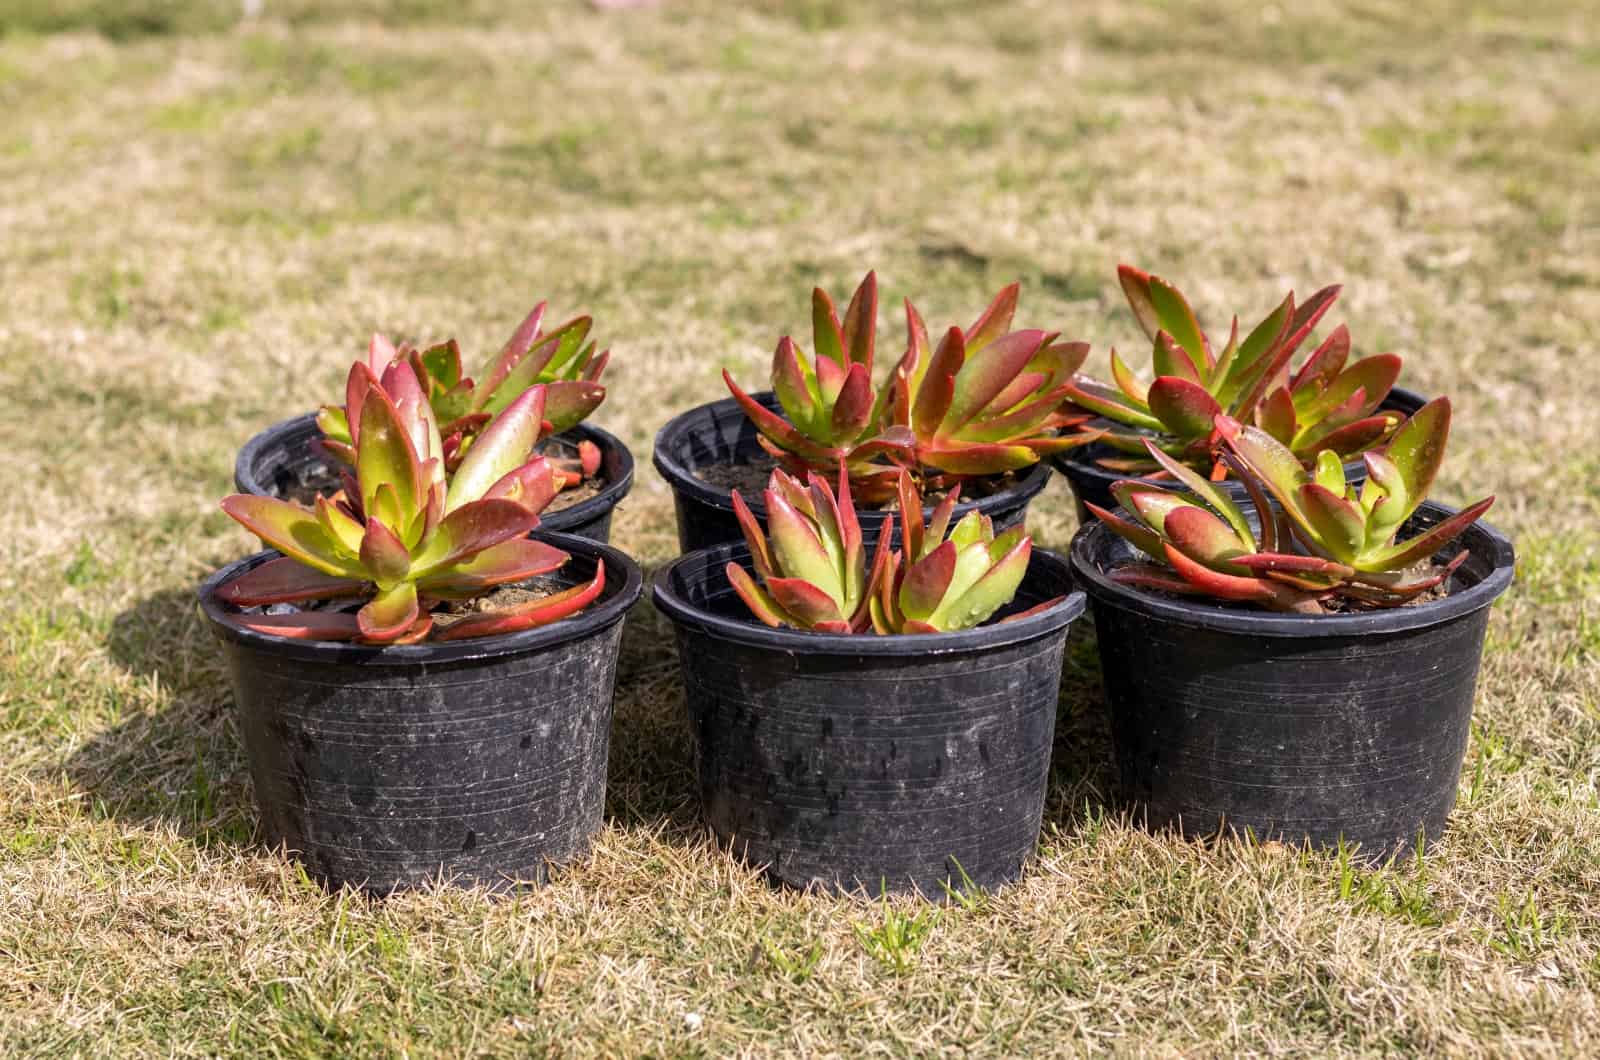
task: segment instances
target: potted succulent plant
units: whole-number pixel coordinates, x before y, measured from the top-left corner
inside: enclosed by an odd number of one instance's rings
[[[487,423],[453,471],[426,393],[408,358],[394,358],[379,377],[359,361],[350,373],[346,407],[352,463],[338,490],[306,507],[278,498],[240,494],[224,499],[223,509],[272,548],[228,566],[204,582],[199,600],[227,655],[240,728],[267,840],[288,846],[323,882],[386,893],[446,876],[491,886],[542,878],[546,865],[581,855],[601,821],[615,665],[623,616],[643,586],[638,566],[610,546],[572,535],[529,536],[556,490],[559,469],[533,451],[545,414],[546,387],[528,387]]]
[[[1271,432],[1218,415],[1224,459],[1250,496],[1257,518],[1251,522],[1227,492],[1150,443],[1146,453],[1183,487],[1180,492],[1133,479],[1114,484],[1121,515],[1090,504],[1098,522],[1086,525],[1072,542],[1072,565],[1094,611],[1116,753],[1124,787],[1154,825],[1172,825],[1196,835],[1227,828],[1295,842],[1356,843],[1368,859],[1405,851],[1422,835],[1438,836],[1453,805],[1468,733],[1489,605],[1511,582],[1514,558],[1510,543],[1480,520],[1492,497],[1458,512],[1425,499],[1443,455],[1450,421],[1450,402],[1440,397],[1403,423],[1382,448],[1364,454],[1365,482],[1348,484],[1336,453],[1323,452],[1312,472]]]
[[[380,378],[390,363],[405,360],[429,401],[445,447],[441,455],[448,469],[462,460],[489,420],[533,386],[545,387],[545,422],[538,448],[558,467],[561,490],[544,515],[543,530],[570,533],[604,542],[608,540],[612,511],[633,486],[633,456],[618,438],[584,421],[604,400],[605,388],[599,381],[611,355],[589,340],[592,318],[582,315],[547,332],[542,329],[547,304],[541,302],[530,312],[477,381],[464,375],[460,349],[454,339],[421,350],[403,344],[398,348],[381,335],[372,336],[367,367]],[[339,488],[341,470],[353,460],[351,430],[338,406],[328,406],[277,424],[253,437],[236,456],[235,484],[240,493],[310,502],[315,496],[331,494]]]
[[[1059,333],[1012,328],[1020,286],[1005,287],[970,328],[949,327],[934,346],[919,311],[906,301],[907,348],[887,380],[879,386],[873,378],[877,300],[876,274],[869,273],[854,293],[841,322],[832,298],[819,288],[813,292],[813,353],[808,357],[788,335],[779,341],[770,371],[771,392],[748,394],[724,371],[731,398],[695,408],[671,420],[655,438],[654,464],[674,490],[681,547],[687,551],[740,538],[732,496],[738,484],[756,489],[775,465],[796,473],[817,472],[830,479],[845,470],[861,506],[860,517],[867,540],[874,541],[887,516],[878,506],[894,500],[899,469],[911,469],[929,497],[959,485],[969,498],[956,512],[981,511],[1003,529],[1021,523],[1028,503],[1044,487],[1050,471],[1040,458],[1092,441],[1094,435],[1069,432],[1089,417],[1064,403],[1069,382],[1089,352],[1086,344],[1058,341]]]
[[[765,493],[766,534],[738,492],[734,502],[745,540],[689,553],[657,574],[653,601],[675,623],[706,819],[721,841],[784,884],[940,894],[942,886],[965,878],[989,887],[1015,878],[1038,840],[1067,627],[1085,606],[1062,559],[1034,549],[1020,526],[996,535],[990,517],[972,510],[953,523],[959,491],[947,492],[925,525],[922,500],[908,472],[899,472],[896,487],[902,519],[901,549],[891,549],[892,516],[886,516],[871,562],[847,474],[841,471],[837,494],[815,473],[805,486],[778,469]]]
[[[1227,467],[1218,459],[1211,425],[1218,414],[1259,427],[1285,445],[1308,468],[1326,451],[1345,461],[1346,478],[1357,483],[1365,472],[1359,454],[1382,444],[1404,417],[1422,407],[1421,397],[1395,387],[1403,362],[1396,354],[1376,354],[1349,363],[1351,340],[1347,326],[1339,324],[1297,368],[1293,359],[1342,292],[1339,286],[1324,287],[1302,304],[1291,293],[1243,338],[1235,316],[1226,343],[1219,348],[1202,328],[1184,295],[1171,283],[1125,264],[1118,268],[1120,285],[1135,317],[1151,342],[1155,380],[1147,385],[1133,373],[1113,348],[1109,355],[1113,386],[1079,374],[1068,388],[1070,401],[1104,419],[1111,427],[1086,447],[1056,456],[1054,465],[1072,485],[1081,519],[1086,518],[1086,503],[1110,507],[1110,484],[1125,477],[1160,472],[1144,449],[1149,438],[1165,453],[1222,481]],[[1239,502],[1245,497],[1238,481],[1227,479],[1224,488]]]

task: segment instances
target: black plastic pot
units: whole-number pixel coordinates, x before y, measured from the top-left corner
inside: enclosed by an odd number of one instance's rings
[[[988,888],[1016,878],[1037,842],[1053,738],[1063,649],[1068,625],[1085,607],[1064,559],[1038,549],[1010,614],[1064,593],[1064,602],[1033,618],[953,633],[897,636],[844,636],[765,628],[747,615],[723,574],[728,560],[749,563],[744,544],[728,544],[688,554],[656,574],[653,601],[674,623],[696,749],[703,814],[722,843],[784,884],[879,892],[881,888],[941,896],[943,883],[961,884],[961,871]]]
[[[235,484],[240,493],[281,498],[337,479],[337,471],[310,444],[320,436],[313,412],[274,425],[252,437],[236,456]],[[626,446],[615,435],[584,423],[556,437],[554,442],[575,448],[577,441],[593,441],[602,453],[600,476],[606,485],[596,496],[542,516],[540,532],[569,533],[604,543],[608,541],[613,508],[632,490],[635,460]]]
[[[596,563],[605,562],[608,582],[601,598],[577,615],[537,629],[482,639],[391,647],[298,641],[246,631],[223,620],[229,607],[214,599],[218,585],[277,554],[259,553],[215,573],[200,589],[200,602],[227,656],[238,723],[268,844],[287,846],[321,883],[385,894],[445,879],[497,888],[545,879],[547,866],[583,855],[602,820],[615,669],[623,617],[643,589],[640,568],[617,549],[579,537],[550,534],[547,539],[574,556],[561,575],[574,584],[592,577]]]
[[[1115,511],[1118,504],[1110,491],[1111,484],[1129,477],[1127,473],[1108,470],[1095,463],[1098,458],[1124,454],[1108,446],[1096,444],[1062,452],[1052,458],[1052,465],[1068,482],[1074,494],[1076,510],[1080,524],[1088,521],[1089,515],[1085,501]],[[1401,412],[1409,417],[1426,404],[1426,398],[1414,392],[1396,386],[1382,404],[1383,409]],[[1248,509],[1248,497],[1244,487],[1237,479],[1231,478],[1219,483],[1233,499]],[[1344,465],[1345,478],[1348,483],[1364,483],[1366,476],[1365,463],[1359,459]]]
[[[1420,834],[1439,836],[1455,800],[1490,605],[1511,583],[1515,556],[1510,542],[1481,521],[1457,541],[1471,552],[1443,598],[1409,607],[1360,613],[1311,616],[1277,614],[1138,590],[1112,582],[1106,573],[1135,558],[1133,549],[1098,523],[1086,524],[1070,548],[1074,573],[1091,600],[1118,765],[1124,790],[1153,827],[1175,827],[1190,835],[1209,835],[1225,828],[1261,838],[1328,846],[1357,842],[1368,860],[1409,851]],[[1429,503],[1407,525],[1412,534],[1446,517],[1452,509]]]
[[[695,472],[710,465],[744,463],[766,454],[758,442],[758,432],[735,400],[730,398],[695,407],[669,421],[656,435],[652,463],[674,491],[680,549],[686,553],[718,544],[742,540],[728,488],[705,482]],[[1009,487],[983,497],[964,501],[957,505],[955,519],[976,508],[991,517],[997,532],[1023,523],[1029,502],[1042,491],[1049,478],[1049,466],[1042,460]],[[875,541],[888,512],[858,508],[858,517],[866,540]],[[746,490],[745,499],[758,519],[765,523],[764,503],[758,492]],[[771,391],[752,395],[775,412],[780,407]]]

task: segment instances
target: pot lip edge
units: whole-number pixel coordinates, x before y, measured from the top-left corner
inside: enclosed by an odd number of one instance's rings
[[[1072,587],[1061,602],[1045,612],[1016,623],[989,625],[946,633],[887,636],[820,633],[769,627],[753,621],[745,622],[720,616],[695,606],[671,589],[671,573],[683,563],[717,551],[738,552],[746,547],[742,541],[722,543],[686,553],[659,568],[651,579],[651,604],[677,627],[694,629],[715,639],[798,655],[906,658],[998,649],[1066,632],[1071,623],[1081,616],[1089,605],[1086,593],[1077,584],[1066,557],[1046,549],[1034,549],[1034,555],[1056,565]]]
[[[617,452],[621,463],[620,473],[593,496],[542,518],[543,524],[553,530],[562,531],[600,517],[620,503],[632,489],[636,472],[636,460],[631,450],[620,438],[603,428],[585,421],[574,426],[570,431],[594,435],[591,439]],[[234,487],[242,491],[240,472],[248,463],[251,456],[275,437],[308,423],[314,425],[317,413],[312,411],[275,422],[252,435],[238,451],[234,464]]]
[[[639,564],[617,547],[573,534],[533,532],[535,537],[577,554],[588,553],[624,575],[621,589],[592,611],[585,611],[542,627],[507,634],[449,642],[391,646],[357,645],[343,642],[294,640],[239,628],[226,621],[214,594],[225,577],[276,552],[266,548],[235,560],[211,572],[196,589],[197,601],[215,636],[246,648],[280,658],[354,667],[413,667],[499,659],[536,652],[596,635],[623,621],[643,592],[645,578]]]
[[[1239,610],[1158,597],[1111,581],[1087,555],[1092,539],[1111,533],[1099,521],[1084,524],[1071,540],[1069,555],[1074,582],[1096,606],[1109,606],[1138,616],[1142,620],[1238,635],[1266,636],[1301,640],[1390,634],[1434,627],[1486,609],[1509,587],[1514,577],[1515,555],[1513,543],[1493,525],[1479,519],[1467,532],[1480,531],[1489,539],[1493,567],[1482,580],[1460,592],[1411,607],[1384,609],[1365,613],[1322,615],[1284,615],[1268,612]],[[1424,501],[1424,506],[1451,513],[1457,510],[1440,502]]]
[[[689,417],[715,407],[738,410],[737,400],[729,397],[694,406],[672,417],[657,431],[652,444],[652,464],[675,494],[684,494],[717,510],[732,514],[732,489],[720,489],[707,483],[669,452],[664,442],[670,432],[676,433],[685,429],[684,421]],[[1045,488],[1052,470],[1050,458],[1040,458],[1010,487],[983,497],[959,501],[956,511],[961,512],[976,510],[990,512],[1016,502],[1025,507]],[[745,500],[753,512],[759,515],[765,512],[763,499],[758,495]],[[771,396],[772,391],[761,391],[750,395],[759,401]],[[864,518],[883,513],[875,509],[858,513]],[[925,512],[932,512],[933,506],[925,505]]]

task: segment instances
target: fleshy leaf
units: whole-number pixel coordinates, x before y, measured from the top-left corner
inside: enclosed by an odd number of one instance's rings
[[[1164,375],[1156,379],[1149,389],[1149,403],[1151,411],[1159,418],[1168,431],[1181,437],[1195,437],[1208,435],[1212,431],[1214,419],[1222,410],[1210,393],[1197,383],[1173,376]]]
[[[410,555],[405,545],[396,533],[377,518],[368,518],[360,552],[361,561],[369,576],[377,585],[380,591],[385,591],[406,578],[410,570]]]
[[[982,348],[970,353],[956,379],[951,402],[941,422],[942,430],[948,432],[965,425],[990,405],[1027,365],[1042,346],[1047,333],[1035,329],[1008,333],[995,339]]]
[[[1427,496],[1443,458],[1448,438],[1452,412],[1448,397],[1440,397],[1426,404],[1398,428],[1383,453],[1393,463],[1405,485],[1408,507],[1396,522],[1403,522]]]
[[[416,513],[421,510],[423,486],[419,456],[392,400],[381,388],[375,387],[368,391],[362,403],[356,467],[364,511],[372,514],[376,492],[381,486],[388,485],[393,489],[399,513],[392,521],[395,526],[408,526]]]
[[[842,345],[849,363],[861,365],[866,369],[869,379],[873,362],[878,302],[878,292],[875,272],[869,272],[855,291],[846,311],[841,332]],[[840,364],[846,363],[842,358]]]
[[[307,611],[284,614],[264,614],[244,613],[226,615],[227,622],[258,633],[298,640],[331,641],[346,641],[355,639],[361,633],[356,615],[342,612],[326,611]]]
[[[1299,491],[1300,507],[1305,522],[1313,532],[1315,544],[1337,561],[1348,565],[1354,562],[1365,542],[1365,521],[1362,513],[1356,505],[1318,483],[1310,482],[1301,486]]]
[[[478,436],[466,453],[450,482],[445,505],[447,513],[479,499],[506,475],[525,464],[540,434],[545,404],[544,386],[534,386],[522,392],[517,399],[498,414]]]
[[[1149,279],[1149,292],[1152,306],[1163,330],[1170,335],[1187,354],[1196,369],[1209,368],[1213,362],[1207,341],[1191,308],[1181,293],[1172,284],[1152,275]],[[1198,380],[1202,382],[1206,376],[1200,375]]]
[[[454,563],[434,574],[417,580],[419,589],[429,594],[447,599],[474,595],[498,585],[522,581],[559,569],[570,558],[567,553],[549,544],[530,538],[516,538],[484,549],[469,559]]]
[[[976,627],[1013,599],[1027,571],[1031,554],[1031,539],[1023,538],[995,561],[976,583],[958,598],[944,607],[937,625],[946,631]]]
[[[808,627],[827,622],[844,622],[845,618],[841,611],[835,598],[811,581],[800,578],[786,577],[766,579],[765,587],[780,607]]]
[[[380,591],[360,609],[356,617],[362,639],[374,643],[392,641],[406,634],[418,618],[419,610],[416,583],[403,580],[391,588]]]
[[[1436,553],[1467,529],[1491,507],[1495,499],[1493,495],[1475,503],[1448,517],[1423,533],[1375,553],[1362,555],[1359,567],[1362,571],[1378,571],[1401,570]]]
[[[322,573],[345,577],[364,578],[365,574],[358,562],[345,556],[339,545],[312,513],[298,506],[276,498],[246,495],[231,495],[221,502],[222,509],[267,545]]]
[[[756,583],[745,570],[736,563],[730,561],[725,568],[725,572],[733,589],[759,621],[770,627],[779,627],[785,625],[795,625],[794,621],[761,586]]]
[[[765,496],[768,521],[767,528],[774,566],[789,577],[809,582],[832,600],[842,599],[843,589],[832,559],[809,521],[802,517],[779,492],[769,489]],[[766,581],[770,591],[783,603],[783,599],[773,588],[773,578]]]
[[[1136,318],[1148,337],[1152,339],[1162,327],[1152,299],[1152,278],[1148,273],[1128,265],[1118,265],[1118,277],[1125,296]]]
[[[1084,376],[1078,376],[1071,382],[1067,396],[1074,404],[1129,427],[1160,431],[1165,429],[1161,421],[1147,411],[1132,406],[1126,396],[1119,390]]]
[[[219,600],[240,607],[330,599],[356,595],[363,591],[366,583],[362,580],[328,575],[308,567],[292,557],[284,556],[262,563],[219,587],[215,593]]]
[[[970,353],[987,346],[1008,333],[1017,308],[1021,285],[1014,282],[1000,291],[981,315],[964,334],[965,346]]]
[[[1209,567],[1229,573],[1240,574],[1243,570],[1232,563],[1232,559],[1240,555],[1250,554],[1253,544],[1241,541],[1224,522],[1205,510],[1195,507],[1182,507],[1172,511],[1165,517],[1163,533],[1170,545]]]
[[[1164,557],[1164,544],[1160,536],[1146,527],[1123,518],[1086,500],[1085,506],[1088,511],[1108,527],[1112,531],[1146,554],[1158,559]]]
[[[1212,509],[1223,517],[1242,542],[1248,543],[1248,550],[1254,550],[1255,540],[1247,519],[1227,491],[1199,475],[1192,469],[1169,456],[1150,440],[1146,439],[1144,447],[1156,464],[1208,504]]]
[[[812,296],[812,323],[814,351],[817,358],[825,358],[842,367],[846,362],[845,343],[841,325],[833,299],[820,287],[815,287]],[[786,336],[783,341],[790,341]]]
[[[900,609],[908,619],[923,620],[930,618],[943,599],[955,572],[958,550],[956,543],[947,540],[935,547],[924,557],[908,564],[898,600]]]
[[[775,575],[766,537],[754,515],[738,490],[734,490],[731,495],[732,505],[758,575],[764,580]]]
[[[412,562],[413,576],[419,579],[439,573],[497,544],[526,534],[538,525],[538,516],[518,502],[497,498],[473,501],[447,513]]]

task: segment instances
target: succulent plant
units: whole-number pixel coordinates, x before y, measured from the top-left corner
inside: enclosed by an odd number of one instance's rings
[[[1422,573],[1414,569],[1452,542],[1489,508],[1494,498],[1482,499],[1414,536],[1397,541],[1400,530],[1426,497],[1443,457],[1452,413],[1448,399],[1439,397],[1403,423],[1383,448],[1363,455],[1369,477],[1359,486],[1346,485],[1342,463],[1330,450],[1319,455],[1315,471],[1307,471],[1289,448],[1265,430],[1220,415],[1215,422],[1226,463],[1243,481],[1258,515],[1259,535],[1227,493],[1147,441],[1147,453],[1188,491],[1182,494],[1134,479],[1117,482],[1111,490],[1132,520],[1090,505],[1090,509],[1110,529],[1158,562],[1121,566],[1109,576],[1126,584],[1229,601],[1249,601],[1273,610],[1320,613],[1339,603],[1357,608],[1398,606],[1443,583],[1467,556],[1466,550]]]
[[[1382,443],[1400,421],[1400,414],[1377,411],[1398,378],[1402,360],[1394,354],[1377,354],[1347,364],[1351,347],[1349,330],[1341,323],[1295,371],[1290,361],[1340,294],[1340,286],[1325,287],[1299,305],[1291,294],[1241,340],[1236,316],[1227,342],[1219,351],[1201,327],[1187,300],[1172,283],[1123,264],[1118,278],[1131,308],[1153,345],[1154,382],[1147,386],[1135,377],[1113,348],[1109,357],[1114,386],[1081,376],[1072,383],[1070,398],[1077,405],[1133,430],[1111,431],[1102,440],[1135,456],[1100,460],[1109,469],[1137,472],[1155,469],[1145,457],[1145,438],[1153,436],[1163,451],[1189,464],[1221,473],[1213,447],[1212,422],[1220,414],[1256,426],[1290,449],[1307,467],[1325,451],[1347,460]]]
[[[953,489],[939,502],[927,524],[923,524],[921,495],[910,475],[902,472],[898,484],[902,529],[902,549],[890,555],[871,602],[871,622],[877,633],[927,633],[959,630],[978,626],[1012,600],[1028,568],[1033,543],[1020,526],[996,536],[990,519],[974,509],[949,529],[960,488]],[[1059,601],[1051,600],[1016,616],[1012,620],[1044,610]]]
[[[935,484],[946,485],[969,476],[993,475],[1029,467],[1045,455],[1094,440],[1095,434],[1056,432],[1082,424],[1090,417],[1064,404],[1069,383],[1089,352],[1086,343],[1057,343],[1058,333],[1009,329],[1017,306],[1018,284],[1005,288],[969,330],[951,327],[934,350],[920,314],[906,301],[908,344],[889,381],[879,389],[872,380],[877,304],[876,274],[869,273],[854,293],[841,324],[832,299],[818,287],[813,293],[813,357],[807,358],[788,335],[780,341],[774,355],[770,381],[784,415],[774,414],[741,389],[726,370],[724,380],[759,432],[763,446],[792,472],[814,470],[831,475],[843,467],[862,497],[884,501],[893,496],[899,467],[910,467]]]
[[[764,495],[770,540],[739,493],[733,492],[734,507],[760,584],[735,562],[725,568],[732,587],[764,624],[833,633],[860,633],[870,627],[869,601],[888,561],[888,526],[879,540],[870,572],[863,537],[850,492],[848,475],[841,471],[837,495],[817,473],[810,474],[806,485],[780,470],[774,470]]]
[[[854,292],[841,323],[834,300],[819,286],[812,293],[813,352],[808,358],[789,335],[780,339],[773,358],[770,383],[784,415],[773,412],[740,388],[726,369],[723,373],[725,384],[759,432],[761,444],[789,470],[801,474],[814,471],[832,476],[842,467],[858,485],[880,482],[886,474],[892,482],[893,470],[880,463],[883,456],[898,444],[882,437],[886,401],[872,380],[878,296],[875,273],[869,272]]]
[[[1014,471],[1031,466],[1043,456],[1095,441],[1100,432],[1059,432],[1080,426],[1090,418],[1067,403],[1073,379],[1090,351],[1086,342],[1058,342],[1059,333],[1028,329],[1010,331],[1020,289],[1015,282],[1001,291],[969,329],[948,328],[936,348],[931,347],[927,328],[914,306],[906,301],[907,350],[895,368],[889,386],[889,417],[895,428],[908,436],[903,445],[911,465],[940,472],[944,480]]]
[[[463,375],[461,352],[455,339],[420,350],[404,345],[398,348],[382,335],[374,335],[369,348],[368,367],[379,378],[396,359],[409,363],[440,426],[445,467],[453,471],[489,421],[533,386],[546,387],[543,434],[559,433],[579,424],[603,402],[606,388],[598,382],[610,358],[609,350],[596,353],[597,343],[588,340],[593,319],[582,315],[547,332],[541,330],[547,303],[541,302],[529,313],[485,371],[481,383]],[[350,425],[339,406],[325,406],[317,417],[325,448],[347,464],[354,460]],[[587,441],[580,443],[576,460],[555,462],[572,482],[599,469],[599,449]]]
[[[353,472],[344,472],[344,487],[332,497],[319,497],[313,510],[271,497],[232,495],[222,502],[223,510],[283,556],[260,564],[221,587],[218,598],[240,607],[366,597],[359,611],[310,609],[280,614],[243,612],[231,616],[242,627],[287,637],[386,644],[412,643],[428,636],[442,640],[527,629],[576,612],[595,598],[604,587],[604,564],[589,583],[512,608],[470,615],[435,631],[431,608],[436,601],[472,599],[492,588],[555,570],[569,558],[565,552],[527,537],[558,487],[550,461],[529,455],[544,416],[545,389],[538,385],[524,390],[489,423],[452,474],[446,474],[439,426],[409,360],[393,357],[379,379],[362,361],[352,366],[347,385],[346,423],[353,424]]]
[[[726,573],[737,594],[763,624],[830,633],[917,633],[956,630],[979,625],[1012,599],[1028,567],[1032,541],[1019,528],[995,538],[989,518],[972,511],[945,537],[958,497],[954,490],[940,502],[927,526],[923,524],[921,496],[908,471],[899,472],[897,487],[904,525],[903,552],[890,551],[894,517],[886,519],[869,568],[847,476],[841,472],[837,496],[820,476],[811,473],[807,486],[780,470],[774,471],[765,495],[770,541],[737,491],[733,500],[757,576],[753,577],[736,562],[727,563]]]

